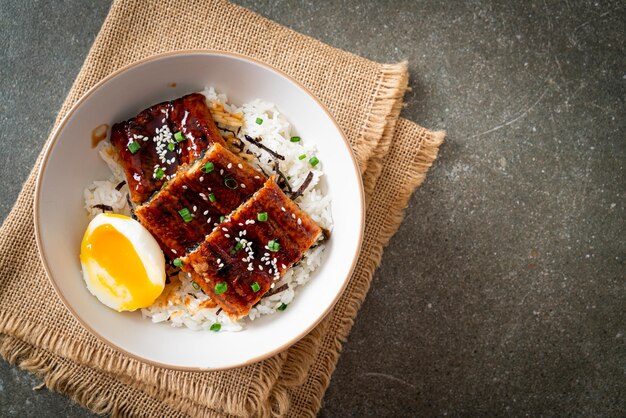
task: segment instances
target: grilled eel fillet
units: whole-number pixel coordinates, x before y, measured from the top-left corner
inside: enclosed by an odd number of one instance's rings
[[[204,240],[206,236],[221,222],[221,217],[226,217],[261,188],[266,180],[265,176],[250,166],[247,162],[228,150],[219,143],[214,143],[203,156],[189,165],[182,168],[152,199],[135,209],[135,214],[139,220],[151,233],[156,239],[165,253],[171,258],[181,257]],[[191,219],[186,221],[180,213],[186,209],[190,213]]]
[[[224,141],[212,117],[204,95],[197,93],[193,93],[172,101],[163,102],[152,106],[139,113],[136,117],[113,125],[110,141],[117,151],[124,170],[132,201],[137,204],[143,203],[168,180],[174,175],[180,165],[191,163],[203,153],[205,149],[215,143],[225,145]],[[167,148],[170,143],[174,144],[172,151]],[[134,153],[131,149],[139,147]]]
[[[321,237],[322,231],[318,225],[288,197],[282,192],[273,176],[248,200],[232,213],[228,219],[212,231],[200,246],[182,258],[183,264],[182,269],[191,275],[193,280],[231,317],[236,319],[248,314],[250,310],[283,274],[287,270]],[[267,213],[267,221],[260,221],[258,216],[263,213]]]

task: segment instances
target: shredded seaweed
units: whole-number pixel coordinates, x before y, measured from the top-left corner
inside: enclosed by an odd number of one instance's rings
[[[92,208],[96,209],[100,209],[104,212],[103,213],[107,211],[112,212],[113,212],[113,208],[111,206],[102,204],[95,204],[97,205],[93,205]]]
[[[134,220],[138,220],[137,216],[135,214],[133,205],[130,199],[129,194],[127,194],[126,197],[127,202],[131,212],[131,216]]]
[[[222,312],[222,308],[219,308],[216,312],[216,316],[220,314]]]
[[[288,288],[288,284],[283,284],[283,285],[274,289],[273,289],[264,296],[265,297],[273,295],[281,292],[287,289]]]
[[[274,151],[262,144],[261,143],[262,138],[258,138],[258,139],[253,138],[248,135],[244,135],[245,139],[249,142],[264,150],[274,157],[281,160],[285,160],[284,156]]]
[[[279,165],[276,161],[273,168],[279,178],[278,184],[281,189],[286,189],[289,194],[293,193],[293,191],[287,177],[282,172],[279,167]]]
[[[122,181],[114,188],[118,191],[120,191],[122,187],[126,184],[126,181],[124,180]]]
[[[291,198],[293,200],[294,200],[301,196],[310,184],[313,178],[313,173],[310,171],[304,181],[295,193],[292,193]]]
[[[258,166],[260,167],[257,167],[264,175],[267,179],[268,178],[270,177],[265,171],[262,167]]]

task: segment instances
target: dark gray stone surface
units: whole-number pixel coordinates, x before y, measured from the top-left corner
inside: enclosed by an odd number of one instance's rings
[[[239,2],[272,19],[332,45],[380,61],[410,60],[411,86],[403,116],[426,126],[448,130],[447,141],[425,185],[412,197],[405,222],[391,242],[339,362],[324,401],[321,416],[494,415],[534,415],[626,416],[626,216],[626,105],[626,13],[622,2],[370,1],[243,1]],[[107,11],[108,3],[73,1],[28,3],[2,0],[0,7],[0,177],[0,215],[5,218],[47,135],[56,114]],[[0,361],[0,416],[91,416],[66,398],[45,390],[32,392],[39,380]]]

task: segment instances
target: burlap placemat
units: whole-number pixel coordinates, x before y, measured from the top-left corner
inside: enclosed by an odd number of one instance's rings
[[[0,353],[10,361],[41,375],[49,387],[67,394],[94,411],[125,415],[163,416],[175,414],[217,416],[229,414],[241,416],[276,414],[298,416],[316,414],[336,363],[341,345],[364,298],[384,247],[401,222],[403,209],[412,192],[422,181],[443,139],[443,134],[428,131],[402,119],[396,125],[407,80],[406,64],[382,65],[338,50],[287,29],[240,7],[223,2],[163,1],[138,2],[123,0],[115,2],[61,110],[57,123],[73,103],[100,79],[124,65],[159,52],[180,49],[217,49],[241,53],[272,64],[302,82],[332,111],[351,143],[363,174],[367,194],[368,214],[363,252],[347,290],[329,316],[313,331],[290,349],[262,362],[234,370],[208,373],[193,373],[163,370],[128,358],[95,339],[74,320],[60,302],[46,278],[38,258],[33,232],[32,207],[36,164],[11,212],[0,229]],[[172,26],[172,21],[185,23]]]

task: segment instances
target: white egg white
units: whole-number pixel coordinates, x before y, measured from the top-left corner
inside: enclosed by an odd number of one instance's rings
[[[146,271],[148,279],[155,285],[164,288],[166,276],[165,271],[165,257],[157,242],[147,229],[134,219],[127,217],[113,216],[106,214],[98,214],[90,223],[85,233],[86,237],[91,235],[96,228],[102,225],[108,224],[125,236],[131,243],[140,259]],[[114,310],[121,310],[123,306],[132,301],[132,297],[128,289],[121,285],[94,259],[83,260],[81,256],[82,274],[88,289],[100,302]],[[107,284],[101,284],[101,280]]]

